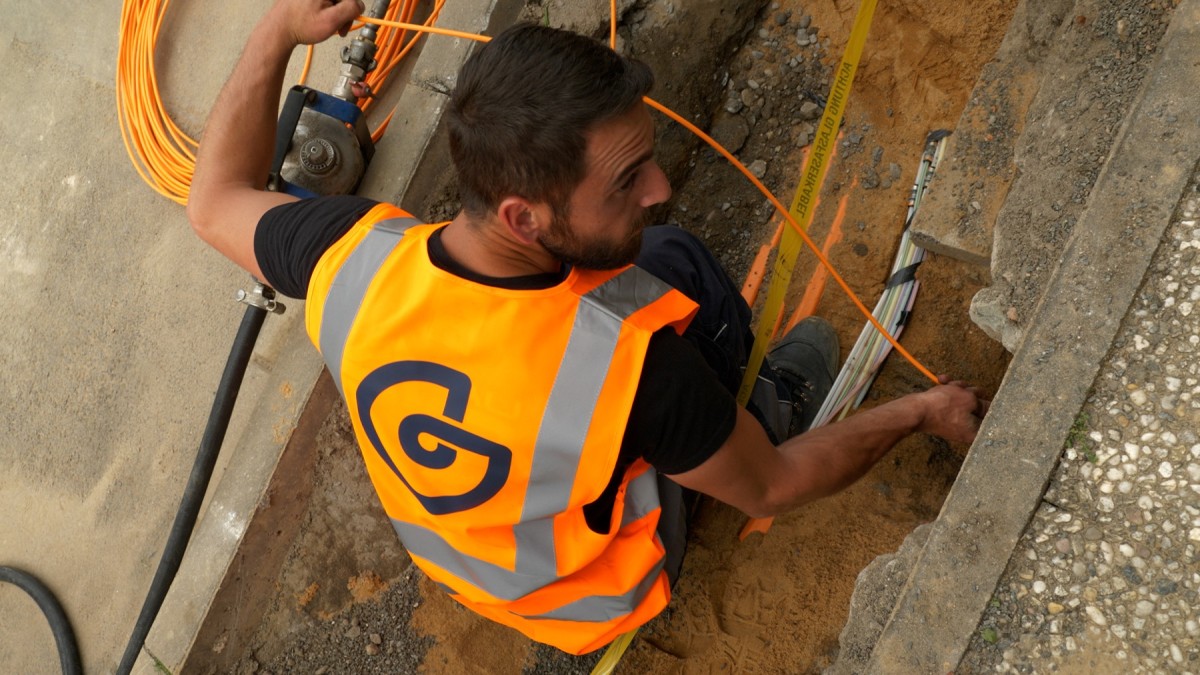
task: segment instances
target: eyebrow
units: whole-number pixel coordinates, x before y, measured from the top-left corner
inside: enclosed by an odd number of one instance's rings
[[[653,150],[649,150],[631,162],[620,172],[619,172],[612,182],[612,185],[617,186],[621,185],[631,173],[635,171],[641,166],[647,162],[652,160],[654,156]]]

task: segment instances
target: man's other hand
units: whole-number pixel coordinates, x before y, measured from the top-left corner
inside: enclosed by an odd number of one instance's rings
[[[320,43],[335,34],[345,36],[354,19],[365,12],[365,6],[362,0],[278,0],[268,15],[268,19],[276,24],[279,30],[290,36],[295,45]]]
[[[939,379],[940,384],[918,395],[923,399],[925,414],[919,427],[920,431],[938,436],[952,442],[969,444],[974,441],[983,417],[986,415],[990,402],[980,396],[979,389],[963,381],[953,380],[943,374]]]

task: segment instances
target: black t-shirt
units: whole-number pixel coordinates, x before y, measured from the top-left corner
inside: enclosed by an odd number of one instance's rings
[[[597,532],[607,532],[620,476],[640,456],[662,473],[673,474],[693,469],[712,456],[731,434],[736,418],[736,404],[730,392],[723,386],[695,347],[668,327],[651,336],[614,474],[601,498],[584,509],[588,524]],[[355,196],[336,196],[303,200],[278,206],[266,212],[255,231],[255,254],[266,282],[285,296],[306,298],[309,280],[321,256],[378,202]],[[488,277],[472,272],[453,260],[442,245],[440,229],[430,238],[428,248],[431,262],[437,267],[474,282],[507,289],[533,290],[551,287],[563,281],[567,271],[505,278]]]

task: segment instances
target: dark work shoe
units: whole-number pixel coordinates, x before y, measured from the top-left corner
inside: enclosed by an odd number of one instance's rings
[[[831,388],[838,371],[840,354],[836,331],[828,321],[819,317],[810,317],[798,322],[769,353],[767,357],[768,362],[790,391],[793,407],[789,436],[793,436],[808,430]]]

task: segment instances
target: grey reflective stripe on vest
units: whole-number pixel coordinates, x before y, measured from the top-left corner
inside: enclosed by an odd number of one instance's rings
[[[538,615],[520,615],[528,619],[546,619],[585,622],[604,622],[627,615],[652,588],[664,566],[665,560],[659,560],[650,571],[631,591],[619,596],[588,596],[562,606],[549,612]]]
[[[658,508],[660,504],[657,483],[657,473],[652,469],[645,472],[630,482],[626,490],[621,526],[623,528],[629,524],[646,516]]]
[[[584,295],[581,299],[566,349],[552,388],[535,444],[533,459],[521,520],[514,528],[517,551],[516,570],[524,574],[551,577],[557,576],[553,517],[567,509],[573,481],[563,478],[576,476],[583,447],[600,392],[607,377],[623,321],[639,310],[655,302],[672,289],[668,285],[640,268],[630,267]]]
[[[345,399],[341,376],[342,361],[349,332],[371,282],[383,263],[403,237],[405,231],[421,222],[411,218],[395,218],[376,223],[338,270],[326,295],[321,322],[318,346],[336,385]]]
[[[438,534],[426,528],[392,518],[393,527],[410,553],[432,561],[443,569],[502,600],[514,601],[542,588],[556,579],[523,575],[463,554],[452,547]],[[585,597],[543,614],[525,616],[531,619],[551,619],[587,622],[602,622],[628,614],[653,586],[663,568],[664,560],[659,560],[641,581],[628,592],[618,596],[593,596]],[[457,594],[456,590],[439,583],[448,593]]]

